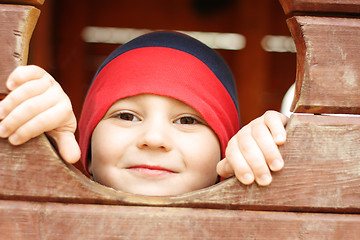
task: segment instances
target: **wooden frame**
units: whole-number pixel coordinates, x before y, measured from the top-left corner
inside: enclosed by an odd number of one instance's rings
[[[287,165],[283,171],[275,174],[273,183],[267,188],[241,185],[234,177],[209,188],[176,197],[146,197],[114,191],[89,180],[72,166],[66,165],[59,157],[45,136],[41,136],[21,146],[12,146],[4,139],[0,139],[0,232],[8,239],[112,239],[116,238],[145,239],[195,239],[199,238],[224,239],[240,238],[261,239],[284,239],[343,238],[354,239],[360,235],[360,150],[360,117],[354,116],[293,115],[287,127],[288,140],[281,150]],[[358,13],[360,5],[350,0],[340,6],[338,1],[299,1],[281,0],[283,7],[290,18],[288,22],[297,46],[298,56],[297,91],[294,106],[296,112],[310,112],[318,114],[329,112],[359,114],[359,95],[356,87],[346,88],[346,91],[339,91],[338,80],[334,77],[324,89],[322,74],[313,78],[317,66],[323,64],[327,71],[334,71],[333,77],[341,68],[360,66],[360,62],[350,55],[340,61],[341,51],[359,51],[360,47],[354,41],[341,38],[343,32],[357,37],[358,19],[352,17],[354,13]],[[6,74],[26,59],[28,42],[38,14],[36,7],[15,5],[0,5],[0,11],[14,10],[11,17],[0,18],[0,23],[11,22],[1,33],[1,38],[9,39],[2,52],[0,60],[1,65],[0,90],[3,97],[7,92],[5,85]],[[353,70],[353,78],[340,76],[341,84],[360,84],[360,70]],[[335,97],[329,108],[326,104],[330,90]],[[334,53],[325,52],[323,46],[329,42]],[[332,30],[329,41],[325,41],[320,37]],[[27,4],[38,4],[42,1],[22,1]],[[311,17],[302,16],[302,12],[313,12]],[[334,17],[323,17],[324,13],[329,11]],[[346,19],[335,16],[339,14],[345,15],[350,12]],[[314,95],[314,89],[325,93]],[[312,27],[316,30],[320,28],[325,31],[310,31]],[[342,31],[338,30],[333,26],[341,26]],[[319,11],[321,16],[315,16]],[[333,65],[332,58],[337,64]],[[22,39],[19,44],[18,37]]]

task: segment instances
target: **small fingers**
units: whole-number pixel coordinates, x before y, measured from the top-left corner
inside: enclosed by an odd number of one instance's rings
[[[255,177],[255,181],[261,186],[266,186],[270,184],[272,180],[271,174],[267,164],[264,156],[261,150],[253,138],[251,134],[251,127],[246,127],[243,132],[239,135],[240,139],[238,142],[238,147],[242,154],[244,158],[250,167]]]
[[[280,113],[273,111],[268,111],[262,116],[254,120],[239,131],[229,142],[226,152],[226,159],[222,160],[218,165],[217,171],[222,176],[226,177],[234,173],[239,180],[240,181],[245,184],[251,184],[254,180],[261,186],[267,186],[272,182],[272,178],[270,170],[274,171],[278,171],[282,169],[284,165],[283,159],[277,146],[284,143],[286,139],[286,133],[284,125],[287,123],[288,118]],[[252,181],[249,180],[251,175],[252,177]]]
[[[258,125],[254,125],[252,129],[252,133],[251,133],[256,144],[263,156],[268,166],[269,166],[272,171],[278,171],[282,169],[284,165],[284,162],[282,157],[276,144],[273,139],[273,137],[266,126],[262,124]]]
[[[9,90],[11,90],[11,91],[25,83],[30,81],[42,78],[44,75],[48,75],[48,73],[43,69],[37,66],[33,65],[30,65],[26,66],[20,66],[15,69],[9,76],[7,80],[6,84]]]
[[[72,163],[76,162],[80,157],[80,150],[75,138],[74,134],[76,127],[76,120],[72,110],[71,102],[64,92],[59,84],[53,79],[51,75],[41,68],[36,66],[22,66],[17,68],[11,73],[6,82],[7,86],[11,92],[0,103],[0,137],[4,138],[8,137],[9,142],[15,145],[21,144],[47,131],[58,145],[59,151],[65,161]]]
[[[36,137],[45,132],[52,130],[60,125],[63,120],[61,117],[55,118],[53,116],[60,116],[64,115],[63,108],[64,110],[63,103],[60,103],[40,113],[33,118],[29,120],[23,124],[13,132],[10,135],[8,141],[14,145],[19,145],[24,143],[32,138]],[[71,126],[68,131],[74,131],[75,126]]]
[[[225,177],[229,177],[235,174],[235,175],[240,182],[247,185],[253,183],[254,179],[254,175],[252,170],[243,156],[239,149],[237,145],[238,145],[235,138],[232,138],[229,142],[228,146],[226,150],[226,158],[219,163],[218,170],[219,175]],[[223,173],[224,175],[221,174]]]
[[[51,88],[41,95],[32,98],[24,102],[11,111],[7,117],[0,123],[0,137],[4,138],[8,137],[32,119],[36,119],[42,123],[39,127],[42,127],[43,131],[51,130],[46,128],[47,122],[52,123],[57,123],[59,119],[67,115],[65,115],[60,113],[67,110],[71,111],[71,106],[67,106],[63,109],[56,107],[55,109],[59,108],[59,112],[53,112],[51,116],[50,114],[48,119],[42,119],[41,117],[43,112],[45,112],[49,109],[53,108],[55,105],[60,106],[63,101],[65,105],[66,104],[71,104],[61,100],[63,96],[55,88]],[[16,143],[23,143],[22,138],[18,139],[16,134],[9,142]],[[30,134],[33,129],[29,128]],[[29,140],[29,138],[26,139]]]
[[[76,162],[80,159],[81,154],[80,149],[76,140],[75,136],[73,132],[65,132],[53,131],[47,134],[54,139],[58,148],[58,150],[62,158],[67,162],[71,164],[75,163]]]
[[[286,139],[286,131],[284,126],[285,126],[288,120],[288,118],[284,115],[278,112],[274,111],[267,111],[263,116],[265,125],[267,126],[272,135],[273,139],[277,145],[281,145],[285,143]]]
[[[12,111],[18,106],[22,103],[34,97],[42,94],[46,91],[53,85],[52,81],[49,77],[45,76],[45,77],[24,83],[24,84],[17,88],[8,95],[4,100],[0,102],[0,119],[3,119]]]
[[[218,175],[219,175],[224,178],[228,178],[235,175],[233,174],[235,174],[233,169],[230,164],[226,158],[223,158],[217,165],[217,170],[216,168]]]

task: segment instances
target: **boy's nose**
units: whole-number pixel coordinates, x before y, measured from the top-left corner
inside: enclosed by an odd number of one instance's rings
[[[151,149],[156,149],[166,151],[170,151],[171,149],[171,142],[169,138],[169,132],[167,128],[166,124],[158,122],[153,123],[149,122],[149,123],[143,125],[143,129],[139,137],[138,141],[137,146],[142,149],[146,148]]]

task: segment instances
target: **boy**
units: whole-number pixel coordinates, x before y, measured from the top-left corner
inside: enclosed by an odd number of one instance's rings
[[[94,180],[114,189],[142,195],[177,195],[210,186],[216,182],[218,174],[225,178],[234,175],[244,184],[251,184],[254,180],[260,185],[268,185],[271,181],[270,170],[277,171],[283,167],[283,161],[277,147],[285,142],[285,131],[286,117],[276,112],[268,112],[239,131],[239,115],[234,80],[228,67],[219,55],[199,41],[182,34],[171,32],[157,32],[141,36],[118,48],[109,56],[98,70],[85,101],[79,125],[81,161]],[[33,66],[17,68],[8,80],[8,88],[13,91],[0,103],[0,137],[8,137],[12,144],[20,144],[45,131],[55,141],[64,160],[72,163],[78,160],[80,152],[74,137],[76,122],[69,99],[54,80],[43,70]]]

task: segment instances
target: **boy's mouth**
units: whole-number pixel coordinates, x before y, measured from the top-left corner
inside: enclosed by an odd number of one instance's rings
[[[176,173],[176,172],[162,167],[160,166],[141,165],[140,165],[135,165],[137,166],[132,166],[127,169],[129,169],[133,170],[141,174],[152,176],[161,176],[163,175]]]

